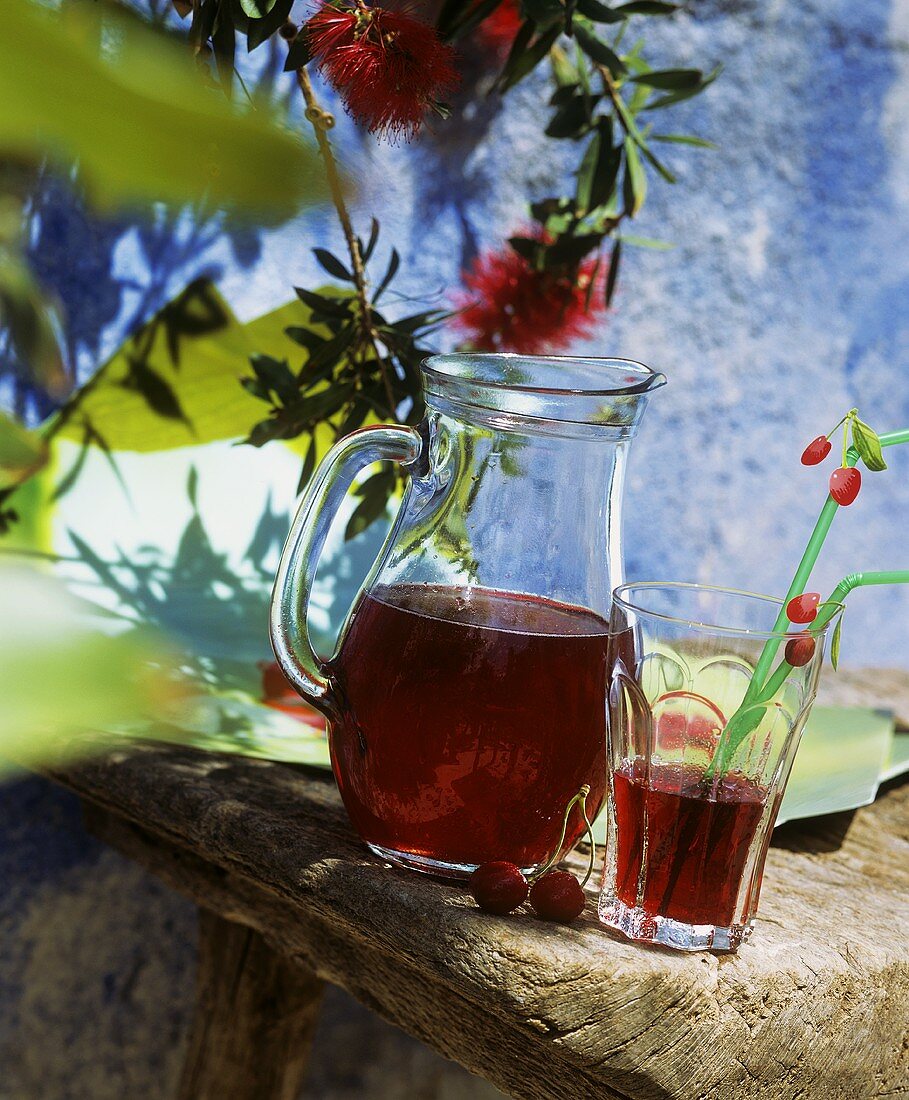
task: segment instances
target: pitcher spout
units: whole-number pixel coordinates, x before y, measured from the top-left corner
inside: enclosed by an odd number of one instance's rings
[[[667,383],[666,376],[636,361],[617,358],[480,354],[433,355],[423,362],[424,389],[428,405],[443,412],[453,412],[502,431],[526,431],[529,427],[538,432],[617,441],[632,437],[642,416],[650,393]]]

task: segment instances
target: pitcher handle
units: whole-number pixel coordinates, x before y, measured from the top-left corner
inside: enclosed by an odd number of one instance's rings
[[[336,443],[327,454],[316,471],[300,503],[282,552],[271,600],[270,617],[270,636],[275,655],[284,674],[299,692],[330,718],[337,717],[331,682],[325,671],[325,665],[312,648],[307,621],[307,609],[318,562],[332,521],[358,472],[373,462],[387,460],[409,465],[419,457],[422,447],[421,435],[413,429],[394,425],[377,425],[356,430]]]

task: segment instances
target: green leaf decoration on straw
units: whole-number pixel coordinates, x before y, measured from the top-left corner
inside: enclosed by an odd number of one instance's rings
[[[839,661],[843,616],[841,615],[836,624],[832,638],[830,655],[832,667],[837,671]]]
[[[874,472],[879,472],[887,469],[887,465],[883,457],[881,441],[876,432],[856,416],[852,417],[852,446],[856,450],[868,469]]]

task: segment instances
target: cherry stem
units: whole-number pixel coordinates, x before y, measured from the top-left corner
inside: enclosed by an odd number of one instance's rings
[[[587,870],[581,883],[582,889],[586,886],[592,874],[594,866],[596,850],[596,846],[591,823],[588,818],[586,810],[586,797],[578,804],[583,817],[589,842],[590,847]]]
[[[828,440],[840,426],[848,419],[858,414],[858,408],[852,408],[845,416],[827,433],[826,437]]]
[[[591,789],[589,785],[585,783],[580,789],[577,794],[572,797],[566,806],[564,813],[560,838],[552,854],[544,864],[529,876],[530,881],[534,881],[540,878],[550,870],[560,858],[567,831],[570,814],[575,805],[578,805],[585,823],[591,846],[587,873],[581,885],[585,886],[592,873],[595,855],[595,845],[591,825],[586,814],[586,799]]]

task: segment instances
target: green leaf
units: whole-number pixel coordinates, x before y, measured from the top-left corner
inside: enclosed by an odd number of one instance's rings
[[[562,265],[573,266],[601,244],[602,234],[598,233],[567,235],[550,245],[544,246],[545,266],[549,268]]]
[[[535,24],[528,20],[523,25],[516,38],[502,72],[495,86],[496,91],[505,92],[525,78],[547,54],[560,36],[561,28],[558,24],[552,26],[532,42],[530,41],[535,29]]]
[[[578,72],[562,48],[555,44],[551,49],[549,55],[554,80],[559,87],[572,87],[578,83]]]
[[[315,293],[303,288],[295,287],[295,292],[301,300],[305,304],[312,310],[314,314],[342,318],[349,316],[349,299],[342,298],[338,299]]]
[[[260,104],[255,112],[241,113],[221,94],[204,86],[187,50],[109,4],[67,4],[62,16],[26,2],[7,5],[0,45],[0,148],[5,156],[39,161],[46,155],[65,170],[76,160],[90,196],[101,206],[123,205],[137,200],[239,206],[271,218],[285,218],[295,211],[304,197],[312,201],[326,191],[316,154],[308,150]],[[48,44],[54,43],[55,64],[46,65]]]
[[[832,667],[837,671],[840,654],[842,625],[844,616],[841,614],[835,626],[831,642],[831,650],[830,654]]]
[[[663,108],[688,99],[699,94],[717,79],[722,71],[723,65],[717,65],[711,72],[706,75],[698,85],[670,93],[665,96],[659,97],[646,103],[643,109],[648,111]]]
[[[562,106],[576,98],[580,93],[580,87],[576,80],[570,84],[560,86],[556,88],[549,101],[551,106]]]
[[[688,135],[670,134],[649,134],[649,140],[665,143],[679,144],[714,150],[718,148],[716,144],[706,139]]]
[[[667,242],[656,239],[626,234],[622,234],[619,239],[626,244],[636,247],[646,248],[658,251],[668,251],[673,249],[677,246],[671,242]]]
[[[645,202],[647,191],[647,179],[640,158],[637,145],[630,136],[626,136],[624,141],[625,155],[625,171],[623,187],[623,194],[625,209],[632,218],[639,212]]]
[[[703,73],[699,70],[674,69],[643,72],[632,76],[628,78],[630,82],[642,84],[658,89],[679,90],[699,87],[703,81]]]
[[[541,242],[535,238],[515,236],[508,239],[509,246],[520,256],[530,263],[535,265],[541,253],[543,246]]]
[[[852,443],[867,467],[870,471],[879,472],[887,469],[878,435],[872,428],[857,417],[852,417]]]
[[[360,243],[361,260],[364,266],[369,262],[379,237],[380,227],[379,221],[375,217],[371,217],[371,222],[370,235],[365,247]]]
[[[479,0],[475,3],[464,3],[464,0],[446,0],[439,13],[437,20],[437,29],[443,41],[463,36],[481,22],[499,6],[502,0]]]
[[[306,488],[311,478],[315,468],[317,453],[316,438],[314,434],[309,441],[301,470],[300,477],[297,488],[297,495],[300,495]]]
[[[337,278],[350,282],[354,281],[352,274],[343,263],[328,250],[321,248],[315,248],[312,250],[320,265],[330,274]]]
[[[609,203],[614,193],[621,164],[621,148],[613,146],[613,129],[611,117],[602,117],[597,121],[601,140],[599,156],[592,188],[590,210],[597,208]]]
[[[595,175],[600,160],[601,134],[596,132],[588,145],[578,171],[578,177],[576,194],[578,213],[585,214],[594,204],[592,198]]]
[[[276,0],[267,16],[262,18],[254,18],[249,21],[246,29],[247,45],[248,51],[253,51],[275,34],[290,16],[294,0]]]
[[[627,71],[627,67],[614,51],[595,34],[592,29],[580,20],[576,20],[574,27],[574,35],[583,52],[594,61],[605,66],[615,78],[623,76]]]
[[[616,240],[611,254],[610,261],[605,284],[605,304],[608,309],[611,304],[617,283],[622,247],[622,240]]]
[[[47,446],[43,438],[35,432],[31,431],[0,409],[0,491],[4,491],[20,484],[38,470],[46,463],[48,455]]]
[[[279,360],[267,354],[257,353],[251,357],[250,362],[257,379],[261,382],[265,391],[266,399],[270,399],[270,394],[274,393],[281,401],[286,402],[295,399],[298,393],[298,386],[297,381],[286,360]]]
[[[301,375],[310,384],[317,380],[315,376],[329,367],[334,368],[351,345],[356,334],[356,328],[352,325],[348,325],[321,346],[316,352],[312,353],[303,368]]]
[[[377,302],[392,281],[400,266],[400,256],[396,249],[392,248],[391,256],[387,270],[372,299],[373,303]]]
[[[545,26],[554,21],[561,23],[564,17],[564,9],[562,0],[522,0],[522,8],[527,17],[539,25]]]
[[[286,72],[303,68],[311,61],[312,57],[308,34],[300,33],[289,46],[283,69]]]
[[[211,44],[214,54],[219,79],[228,97],[232,97],[235,66],[236,40],[236,30],[230,5],[221,3],[219,7],[211,38]]]
[[[357,494],[363,498],[352,514],[345,530],[345,540],[348,541],[364,531],[375,522],[386,515],[389,497],[394,487],[394,478],[389,476],[385,471],[380,471],[358,487]]]
[[[661,0],[630,0],[630,2],[622,4],[615,10],[624,16],[639,15],[670,15],[679,10],[679,5]]]
[[[591,109],[593,105],[592,100],[585,96],[573,96],[556,113],[544,131],[546,136],[554,138],[578,138],[589,129],[591,122]]]
[[[239,0],[240,5],[245,14],[251,19],[265,18],[276,4],[276,0]]]
[[[597,0],[577,0],[577,11],[592,21],[609,24],[619,23],[624,20],[625,16]]]

